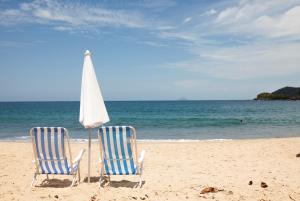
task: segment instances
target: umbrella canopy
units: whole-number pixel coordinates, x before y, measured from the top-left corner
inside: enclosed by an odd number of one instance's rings
[[[80,107],[80,111],[79,122],[86,128],[93,128],[98,127],[103,124],[109,121],[109,117],[104,103],[100,88],[98,84],[91,57],[91,54],[87,49],[84,55],[84,60],[82,78],[81,92]]]
[[[90,183],[90,159],[91,153],[90,155],[91,149],[91,129],[99,126],[109,121],[109,118],[98,83],[91,58],[91,54],[87,49],[84,55],[84,60],[82,78],[81,93],[80,106],[80,110],[79,121],[84,127],[89,129],[88,150],[88,183]]]

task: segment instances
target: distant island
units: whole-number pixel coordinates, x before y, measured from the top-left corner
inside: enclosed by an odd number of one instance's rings
[[[258,94],[256,98],[253,100],[300,100],[300,87],[284,87],[282,88],[277,90],[271,93],[265,92]]]
[[[182,97],[177,100],[179,101],[188,101],[188,99],[184,97]]]

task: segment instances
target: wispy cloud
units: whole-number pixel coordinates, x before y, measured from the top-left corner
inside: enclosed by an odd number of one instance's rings
[[[141,42],[144,44],[155,47],[163,47],[168,45],[159,42],[149,41],[143,41],[145,42]]]
[[[183,47],[193,55],[193,58],[165,64],[164,67],[171,68],[183,71],[196,73],[213,78],[237,80],[272,78],[300,74],[300,70],[299,66],[300,60],[298,53],[300,50],[300,2],[292,0],[286,1],[251,1],[245,0],[239,2],[235,5],[226,6],[222,8],[218,8],[218,13],[214,8],[210,15],[202,14],[198,25],[193,27],[184,27],[182,30],[174,31],[170,34],[164,33],[165,38],[176,38],[188,41],[193,44]],[[189,85],[194,86],[194,82],[181,82],[182,86]],[[205,17],[205,21],[201,20]]]
[[[184,24],[189,22],[193,19],[190,17],[188,17],[184,19],[183,22]]]
[[[209,10],[203,13],[202,16],[210,16],[215,14],[218,12],[214,9],[209,9]]]
[[[20,41],[4,40],[0,40],[0,47],[2,47],[17,48],[31,46],[46,43],[43,41],[38,41],[40,40],[28,42]]]
[[[1,10],[0,17],[0,25],[10,25],[24,23],[33,23],[46,24],[54,27],[59,30],[80,29],[87,29],[90,27],[103,27],[107,26],[120,27],[137,28],[146,27],[147,25],[146,21],[140,13],[131,10],[130,12],[125,10],[104,8],[99,5],[94,6],[80,3],[65,3],[61,1],[41,0],[37,0],[32,2],[19,4],[18,8]]]
[[[197,39],[197,35],[196,37],[195,33],[187,32],[171,31],[163,31],[158,33],[158,37],[162,39],[175,40],[180,40],[187,41],[191,42],[196,40]]]
[[[28,24],[39,24],[48,26],[57,31],[78,32],[94,31],[98,33],[104,28],[126,28],[144,31],[136,41],[154,47],[163,47],[167,44],[180,45],[181,49],[190,53],[190,58],[175,62],[171,61],[162,66],[179,70],[204,74],[210,77],[226,79],[253,79],[257,78],[287,75],[300,72],[299,67],[300,60],[297,54],[300,50],[300,0],[272,0],[247,0],[224,2],[217,5],[210,4],[205,8],[201,8],[201,13],[196,9],[192,12],[183,12],[178,16],[169,9],[167,15],[162,10],[177,6],[177,2],[171,0],[161,1],[141,1],[125,4],[121,2],[110,5],[81,3],[72,1],[42,0],[36,0],[31,2],[21,3],[14,8],[0,8],[0,25],[5,26]]]
[[[260,46],[261,45],[252,46],[230,47],[224,48],[219,48],[214,50],[204,51],[198,51],[199,55],[196,59],[179,62],[172,64],[168,64],[168,67],[180,69],[187,71],[196,72],[210,77],[236,80],[247,79],[254,79],[286,76],[296,74],[300,74],[299,64],[300,60],[298,53],[300,50],[300,44],[276,44],[278,45]]]
[[[300,38],[300,6],[296,6],[288,10],[281,15],[273,17],[265,15],[260,17],[259,18],[255,20],[254,25],[257,29],[261,30],[262,33],[271,37],[294,36],[292,37]]]
[[[283,1],[260,1],[254,0],[256,1],[242,1],[239,5],[231,7],[226,8],[219,12],[215,20],[217,26],[221,27],[226,31],[237,33],[242,33],[246,34],[259,35],[265,37],[297,36],[299,37],[300,31],[300,19],[299,21],[300,13],[300,2],[295,0]]]
[[[163,9],[175,6],[177,4],[176,1],[172,0],[140,0],[136,1],[132,1],[132,3],[134,6],[138,6],[143,7],[154,9]]]

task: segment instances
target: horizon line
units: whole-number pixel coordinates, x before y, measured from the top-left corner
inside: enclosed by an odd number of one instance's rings
[[[183,100],[177,99],[155,99],[149,100],[143,99],[141,100],[104,100],[104,102],[133,102],[142,101],[140,102],[147,101],[154,101],[152,102],[159,101],[183,101],[181,102],[188,101],[186,102],[191,101],[244,101],[255,100],[253,99],[187,99]],[[0,101],[0,103],[17,102],[80,102],[80,100],[16,100],[12,101]]]

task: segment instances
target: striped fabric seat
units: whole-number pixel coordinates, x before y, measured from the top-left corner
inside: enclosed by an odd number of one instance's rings
[[[36,127],[31,129],[30,133],[32,138],[34,155],[35,155],[36,170],[36,174],[57,174],[72,175],[76,175],[78,171],[80,159],[85,151],[81,149],[81,152],[75,161],[70,161],[68,159],[66,155],[66,141],[69,145],[69,141],[68,132],[65,128],[59,127]],[[71,160],[71,153],[70,155],[70,160]],[[70,147],[69,147],[69,151],[70,153]]]
[[[104,155],[104,161],[105,173],[108,175],[112,174],[115,175],[124,175],[135,174],[137,173],[135,164],[134,163],[133,154],[131,145],[132,133],[128,126],[116,127],[103,127],[99,129],[102,142],[102,148]]]
[[[107,127],[103,127],[99,128],[98,137],[100,143],[101,161],[102,162],[101,175],[141,175],[141,165],[139,162],[138,164],[137,155],[136,139],[135,128],[128,126],[111,126]],[[144,150],[143,153],[144,156]]]

